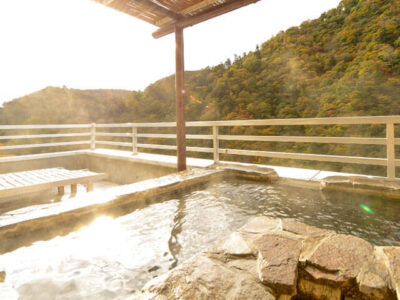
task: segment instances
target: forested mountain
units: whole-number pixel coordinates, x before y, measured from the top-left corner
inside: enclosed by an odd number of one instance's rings
[[[216,66],[185,73],[186,86],[187,120],[211,120],[320,117],[374,115],[400,115],[400,0],[343,0],[338,7],[321,15],[318,19],[304,22],[299,27],[293,27],[263,43],[253,51],[235,57],[234,61],[229,60]],[[170,76],[153,83],[143,91],[92,90],[86,91],[50,87],[38,92],[6,103],[0,110],[0,124],[49,123],[132,122],[175,121],[174,77]],[[333,129],[319,128],[286,128],[284,134],[314,134],[330,136],[356,135],[360,134],[345,127],[339,126]],[[290,148],[301,147],[302,152],[329,152],[334,149],[337,154],[350,154],[346,147],[327,145],[301,145]],[[268,134],[283,134],[282,128],[248,129],[247,133]],[[385,135],[382,127],[371,126],[363,129],[363,135]],[[263,148],[282,151],[288,147],[272,143],[264,143]],[[363,155],[367,150],[355,147],[352,151],[353,155]],[[380,156],[383,150],[372,150],[374,156]]]
[[[272,118],[317,117],[400,114],[400,0],[345,0],[335,9],[323,14],[319,19],[305,22],[300,26],[291,28],[264,43],[254,51],[214,67],[205,69],[187,76],[187,114],[189,120],[202,119],[202,120]],[[173,120],[173,78],[166,78],[148,87],[143,94],[136,94],[130,99],[128,107],[135,107],[131,114],[143,119],[154,115],[158,118]],[[147,106],[143,111],[135,104],[143,102],[156,104],[153,109],[159,109],[159,103],[168,114],[164,117]]]

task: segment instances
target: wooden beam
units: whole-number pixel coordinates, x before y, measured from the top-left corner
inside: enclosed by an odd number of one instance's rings
[[[176,104],[176,122],[177,144],[177,167],[178,171],[186,170],[186,152],[185,129],[185,102],[184,95],[185,97],[184,80],[184,49],[183,32],[183,28],[177,26],[175,29],[176,55],[176,67],[175,82]]]
[[[169,17],[175,20],[178,20],[182,18],[182,15],[176,13],[172,11],[167,8],[156,3],[148,0],[131,0],[131,1],[140,5],[142,5],[159,13]]]
[[[154,38],[159,38],[174,32],[176,28],[185,28],[202,22],[215,17],[226,13],[247,5],[249,4],[258,2],[260,0],[233,0],[216,7],[212,7],[196,15],[189,17],[183,18],[172,23],[162,27],[157,30],[152,34]]]

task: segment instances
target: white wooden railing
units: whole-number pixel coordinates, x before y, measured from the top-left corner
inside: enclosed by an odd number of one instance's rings
[[[212,129],[211,134],[186,134],[186,140],[209,140],[213,141],[213,147],[186,147],[187,152],[212,153],[215,162],[219,161],[220,154],[306,160],[316,161],[386,166],[388,178],[395,178],[395,167],[400,165],[400,160],[395,159],[395,145],[400,145],[400,138],[395,138],[394,129],[394,124],[400,124],[400,116],[377,116],[375,117],[348,117],[326,118],[292,119],[242,120],[222,121],[205,121],[187,122],[185,127],[207,127]],[[149,133],[139,132],[145,128],[172,128],[176,126],[176,122],[163,122],[161,123],[131,123],[109,124],[78,124],[56,125],[0,125],[0,142],[18,139],[28,140],[32,139],[88,137],[88,140],[44,143],[39,144],[33,143],[0,146],[0,154],[5,150],[45,147],[53,147],[87,145],[92,151],[98,146],[110,146],[127,147],[136,155],[138,148],[168,150],[176,150],[176,146],[172,145],[138,143],[138,139],[146,138],[169,139],[176,139],[176,134]],[[386,137],[336,137],[314,136],[287,136],[219,135],[219,127],[258,126],[328,125],[370,125],[372,124],[382,124],[386,126]],[[239,149],[228,149],[219,147],[219,141],[280,142],[310,143],[356,144],[369,145],[381,145],[386,146],[386,158],[381,158],[337,155],[281,152]],[[73,129],[85,132],[68,133],[16,135],[4,134],[14,130],[36,130],[34,129],[46,130],[47,129],[56,130]],[[106,141],[100,137],[129,138],[129,142],[113,141]],[[124,129],[125,132],[104,132],[111,129]]]

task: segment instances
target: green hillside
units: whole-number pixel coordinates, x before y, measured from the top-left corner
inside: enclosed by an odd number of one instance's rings
[[[71,123],[112,122],[118,119],[124,110],[124,101],[132,92],[121,90],[108,90],[104,89],[96,90],[84,90],[49,87],[42,90],[17,99],[5,103],[0,110],[0,124],[52,124]]]
[[[277,35],[252,52],[214,67],[205,69],[187,76],[187,114],[189,120],[253,119],[260,118],[326,117],[339,116],[400,114],[400,0],[345,0],[337,8],[329,11],[316,20],[304,22],[301,26],[291,28]],[[143,94],[137,95],[131,99],[130,104],[143,103],[158,103],[152,107],[157,110],[160,103],[169,112],[164,116],[147,107],[142,111],[138,106],[131,114],[143,118],[155,115],[157,120],[173,120],[173,78],[166,78],[148,87]]]
[[[185,73],[186,86],[187,120],[211,120],[320,117],[378,115],[400,115],[400,0],[343,0],[338,7],[323,14],[316,20],[308,21],[279,34],[262,44],[254,50],[213,67]],[[174,76],[159,80],[142,91],[93,90],[87,91],[57,88],[48,88],[33,94],[6,103],[0,110],[0,124],[48,123],[131,122],[175,121]],[[288,128],[247,128],[245,134],[266,134],[342,136],[351,135],[384,136],[383,126],[357,127],[338,126],[334,128],[297,126]],[[280,151],[295,151],[313,153],[331,153],[347,155],[385,156],[383,147],[351,147],[340,145],[324,145],[268,143],[246,143],[247,147]],[[259,159],[255,162],[281,163],[274,160]],[[308,162],[296,162],[297,165],[308,166]],[[237,128],[230,133],[245,133]],[[240,143],[227,145],[241,148]]]

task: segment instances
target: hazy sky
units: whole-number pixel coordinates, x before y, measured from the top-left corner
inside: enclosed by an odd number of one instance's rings
[[[48,86],[64,86],[83,89],[114,88],[134,90],[143,89],[149,84],[163,77],[174,73],[174,36],[170,35],[159,39],[153,39],[151,34],[157,27],[89,0],[0,0],[0,103],[38,90]],[[299,24],[305,20],[317,18],[321,13],[337,6],[340,0],[262,0],[256,3],[184,30],[185,46],[185,69],[193,70],[217,64],[244,52],[248,52],[280,31]]]

